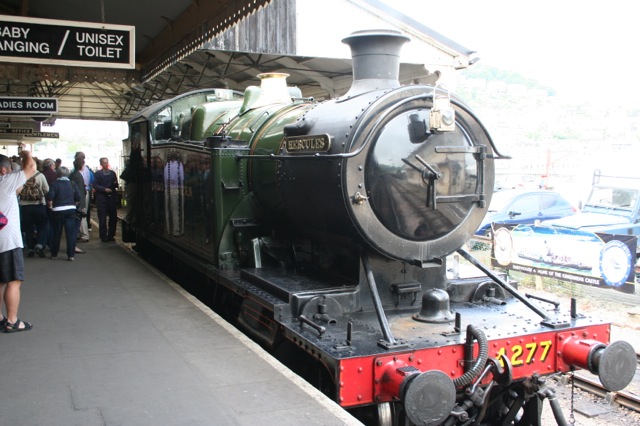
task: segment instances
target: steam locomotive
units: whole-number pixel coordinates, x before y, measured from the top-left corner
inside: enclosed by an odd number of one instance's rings
[[[223,89],[196,90],[146,108],[129,122],[129,160],[125,170],[127,209],[123,239],[133,242],[140,255],[159,258],[162,264],[190,273],[190,285],[217,311],[364,423],[377,425],[540,424],[543,400],[548,399],[560,423],[563,415],[545,377],[577,368],[590,369],[610,391],[624,388],[635,374],[636,356],[628,342],[610,343],[610,324],[580,315],[574,307],[567,313],[525,298],[511,281],[485,267],[462,248],[482,221],[493,192],[495,159],[500,155],[483,125],[463,102],[438,87],[399,84],[399,51],[408,38],[397,31],[357,31],[343,40],[352,50],[354,82],[346,95],[320,103],[303,97],[299,89],[287,86],[285,73],[260,74],[261,86],[249,86],[244,93]],[[447,258],[456,252],[479,268],[478,276],[457,279],[448,271]]]

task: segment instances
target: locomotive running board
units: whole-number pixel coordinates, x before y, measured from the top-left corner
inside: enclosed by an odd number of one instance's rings
[[[475,258],[462,248],[456,250],[460,255],[483,272],[495,282],[536,313],[543,318],[541,324],[550,328],[555,329],[569,327],[570,323],[566,321],[555,320],[548,316],[547,313],[527,299],[508,283],[489,270]]]

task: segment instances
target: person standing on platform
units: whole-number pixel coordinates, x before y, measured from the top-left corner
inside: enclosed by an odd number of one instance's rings
[[[90,184],[91,178],[89,169],[85,164],[85,153],[78,151],[75,155],[74,164],[74,170],[71,174],[70,179],[78,184],[83,195],[83,198],[80,204],[80,209],[85,217],[86,216],[89,200],[87,196],[90,192]],[[83,217],[80,221],[79,227],[78,242],[88,242],[90,238],[87,221]],[[81,179],[74,180],[74,173],[78,173]],[[81,167],[78,166],[78,161],[81,161]]]
[[[41,258],[45,257],[44,248],[47,244],[48,238],[48,222],[45,195],[50,188],[44,175],[37,171],[35,175],[27,180],[21,191],[19,204],[20,204],[22,220],[21,225],[25,235],[25,240],[28,250],[28,257],[32,257],[36,254]],[[34,239],[34,230],[36,236]]]
[[[76,158],[73,163],[74,169],[70,174],[69,178],[72,183],[79,191],[81,195],[81,199],[78,205],[77,212],[76,228],[77,242],[85,242],[89,241],[87,228],[86,227],[86,221],[84,221],[84,216],[86,213],[86,190],[81,170],[86,166],[83,158]],[[76,246],[75,249],[75,253],[85,253],[85,251]],[[85,236],[81,235],[84,229]]]
[[[45,177],[47,181],[48,185],[50,185],[57,179],[57,175],[55,169],[55,163],[53,159],[49,158],[48,158],[44,160],[43,164],[43,168],[42,172]]]
[[[104,157],[99,159],[101,168],[95,173],[93,187],[95,191],[95,199],[99,222],[99,234],[102,242],[106,242],[115,241],[116,226],[117,218],[117,200],[118,196],[117,192],[118,184],[118,180],[116,174],[110,168],[108,158]]]
[[[87,237],[92,230],[92,226],[90,217],[91,207],[91,202],[93,189],[92,187],[94,179],[94,174],[90,167],[86,163],[86,158],[84,152],[79,151],[75,153],[75,158],[81,158],[85,161],[85,165],[82,170],[82,174],[84,179],[86,192],[86,210],[85,219],[86,223]]]
[[[48,205],[52,212],[52,224],[51,253],[51,259],[55,260],[59,251],[62,232],[64,227],[66,239],[66,251],[69,262],[74,260],[77,237],[77,207],[80,202],[82,197],[79,188],[70,181],[68,168],[64,166],[60,166],[57,171],[58,179],[50,185],[49,191],[46,196]]]
[[[29,151],[21,151],[20,156],[22,160],[22,171],[11,172],[12,168],[11,162],[7,156],[0,155],[0,210],[8,219],[8,223],[0,232],[0,313],[1,315],[3,302],[6,309],[6,317],[2,315],[0,326],[7,333],[24,331],[32,329],[32,324],[18,319],[18,313],[20,301],[20,288],[24,278],[24,271],[23,244],[20,223],[20,213],[16,191],[30,179],[36,173],[36,164]]]
[[[56,165],[55,161],[50,158],[46,158],[43,162],[43,168],[42,173],[45,177],[49,186],[56,181],[58,177],[55,169]],[[46,209],[47,222],[46,227],[46,245],[51,249],[52,223],[52,213],[50,209]]]
[[[11,159],[11,164],[12,168],[11,170],[15,172],[15,171],[19,171],[21,170],[20,159],[18,156],[13,156]]]

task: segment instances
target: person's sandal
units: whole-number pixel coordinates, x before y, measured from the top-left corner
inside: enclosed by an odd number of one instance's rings
[[[1,320],[0,321],[0,327],[4,328],[6,325],[8,321],[6,317],[3,316]]]
[[[26,331],[30,330],[33,326],[30,323],[22,321],[19,318],[15,323],[11,323],[7,321],[5,325],[5,333],[10,333]],[[24,324],[24,328],[20,328],[20,323]]]

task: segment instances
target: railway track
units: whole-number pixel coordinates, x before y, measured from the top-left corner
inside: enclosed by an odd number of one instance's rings
[[[639,413],[640,413],[640,397],[632,392],[626,390],[615,392],[609,392],[601,386],[598,380],[579,373],[574,375],[574,385],[578,388],[603,398],[608,404],[616,404]],[[567,378],[568,383],[571,379]]]

